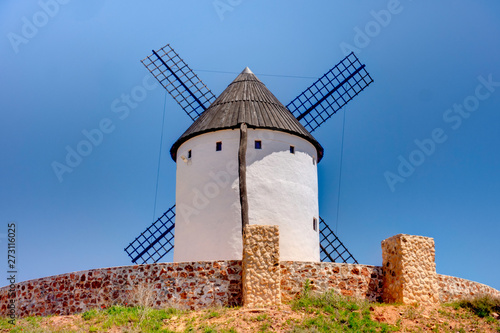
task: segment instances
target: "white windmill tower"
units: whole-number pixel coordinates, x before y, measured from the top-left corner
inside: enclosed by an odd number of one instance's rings
[[[171,155],[177,164],[176,191],[176,217],[174,261],[242,260],[242,229],[245,224],[278,225],[280,232],[280,250],[281,260],[300,261],[320,261],[318,221],[318,196],[317,165],[323,154],[323,148],[304,127],[247,67],[172,146]]]
[[[280,232],[280,260],[307,261],[357,262],[348,250],[318,214],[318,193],[317,164],[322,158],[323,148],[310,134],[374,81],[352,52],[284,107],[247,67],[217,99],[207,87],[170,46],[166,45],[143,60],[144,65],[171,95],[194,122],[172,147],[170,153],[177,165],[176,204],[170,208],[124,249],[134,263],[158,262],[174,248],[174,230],[175,234],[174,261],[193,261],[242,259],[242,230],[246,224],[278,225]]]

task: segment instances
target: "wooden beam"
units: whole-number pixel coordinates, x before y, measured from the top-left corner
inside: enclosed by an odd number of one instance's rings
[[[249,224],[248,205],[247,191],[246,176],[246,163],[247,141],[247,127],[246,123],[240,123],[240,140],[238,157],[239,169],[239,185],[240,199],[241,211],[242,231],[242,235],[245,226]]]

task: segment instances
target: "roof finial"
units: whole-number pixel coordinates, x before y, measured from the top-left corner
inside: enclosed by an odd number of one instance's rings
[[[242,74],[253,74],[253,72],[248,68],[250,67],[246,67],[241,73]]]

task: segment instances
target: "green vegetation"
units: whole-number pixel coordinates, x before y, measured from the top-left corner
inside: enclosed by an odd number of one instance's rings
[[[18,319],[15,327],[6,319],[0,318],[0,332],[59,333],[108,332],[151,333],[194,332],[217,333],[256,332],[269,332],[282,331],[299,333],[306,332],[389,332],[399,331],[418,332],[424,331],[443,332],[482,332],[486,327],[500,332],[500,321],[494,318],[494,313],[500,313],[500,300],[489,297],[483,297],[451,303],[429,312],[425,312],[430,310],[418,306],[391,305],[386,308],[397,318],[392,317],[394,325],[381,322],[380,317],[385,304],[371,304],[366,301],[340,295],[332,291],[320,294],[314,292],[310,282],[306,281],[301,296],[288,305],[258,309],[245,309],[216,307],[196,312],[171,309],[153,309],[150,305],[132,306],[113,305],[107,308],[89,310],[79,315],[66,317],[31,317]],[[378,321],[373,320],[372,314]],[[408,321],[412,322],[408,327]]]
[[[125,328],[124,332],[154,332],[169,333],[171,332],[162,328],[163,324],[163,320],[168,319],[175,315],[179,314],[180,310],[172,309],[158,310],[149,308],[139,307],[127,307],[116,305],[102,310],[93,309],[83,313],[79,316],[81,320],[76,320],[70,325],[58,324],[60,325],[41,325],[42,321],[48,317],[29,317],[16,320],[16,325],[14,326],[5,319],[0,319],[0,332],[24,332],[35,333],[58,332],[106,332],[115,327]]]
[[[292,302],[292,309],[296,311],[301,310],[314,315],[308,318],[294,328],[293,332],[389,332],[398,330],[398,327],[376,322],[372,320],[370,314],[370,304],[366,301],[359,300],[337,294],[333,291],[315,295],[311,294],[311,286],[307,279],[302,296],[298,299]]]
[[[163,320],[168,319],[180,312],[175,309],[158,310],[139,306],[135,307],[126,307],[119,305],[115,305],[100,311],[94,309],[83,313],[81,316],[84,321],[91,321],[91,331],[93,328],[97,332],[108,330],[113,327],[128,327],[132,329],[138,329],[142,332],[168,332],[160,329],[163,325]]]
[[[209,310],[206,316],[206,319],[217,318],[221,316],[221,314],[217,311],[212,309],[210,310]]]
[[[257,321],[263,321],[267,319],[268,317],[269,316],[265,313],[263,314],[257,315],[257,316],[252,319],[252,320]]]
[[[500,298],[494,298],[490,296],[475,297],[477,298],[462,300],[451,304],[456,308],[459,307],[463,308],[468,309],[481,318],[490,317],[493,312],[500,314]]]

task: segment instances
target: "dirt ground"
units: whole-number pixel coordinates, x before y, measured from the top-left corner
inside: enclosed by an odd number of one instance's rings
[[[427,331],[442,332],[499,332],[500,322],[493,323],[489,322],[485,319],[477,317],[464,309],[458,309],[456,310],[451,307],[444,306],[434,307],[424,307],[384,305],[380,305],[375,307],[372,312],[372,319],[393,325],[397,325],[401,328],[400,332],[423,332]]]
[[[307,313],[300,311],[293,311],[289,305],[282,305],[255,309],[238,308],[234,309],[223,308],[189,312],[173,316],[172,318],[164,320],[164,328],[177,332],[191,331],[202,332],[291,332],[293,328],[309,317],[315,316],[315,313]],[[497,319],[493,321],[480,318],[463,309],[454,309],[448,306],[430,307],[421,307],[397,305],[374,305],[370,308],[372,320],[396,326],[400,332],[500,332],[500,322],[497,315]],[[81,315],[72,315],[70,316],[58,316],[43,318],[40,323],[41,332],[90,332],[88,325],[83,319]],[[119,327],[112,327],[105,331],[99,329],[98,332],[137,332],[131,328]],[[1,330],[1,332],[8,332],[11,330]]]

